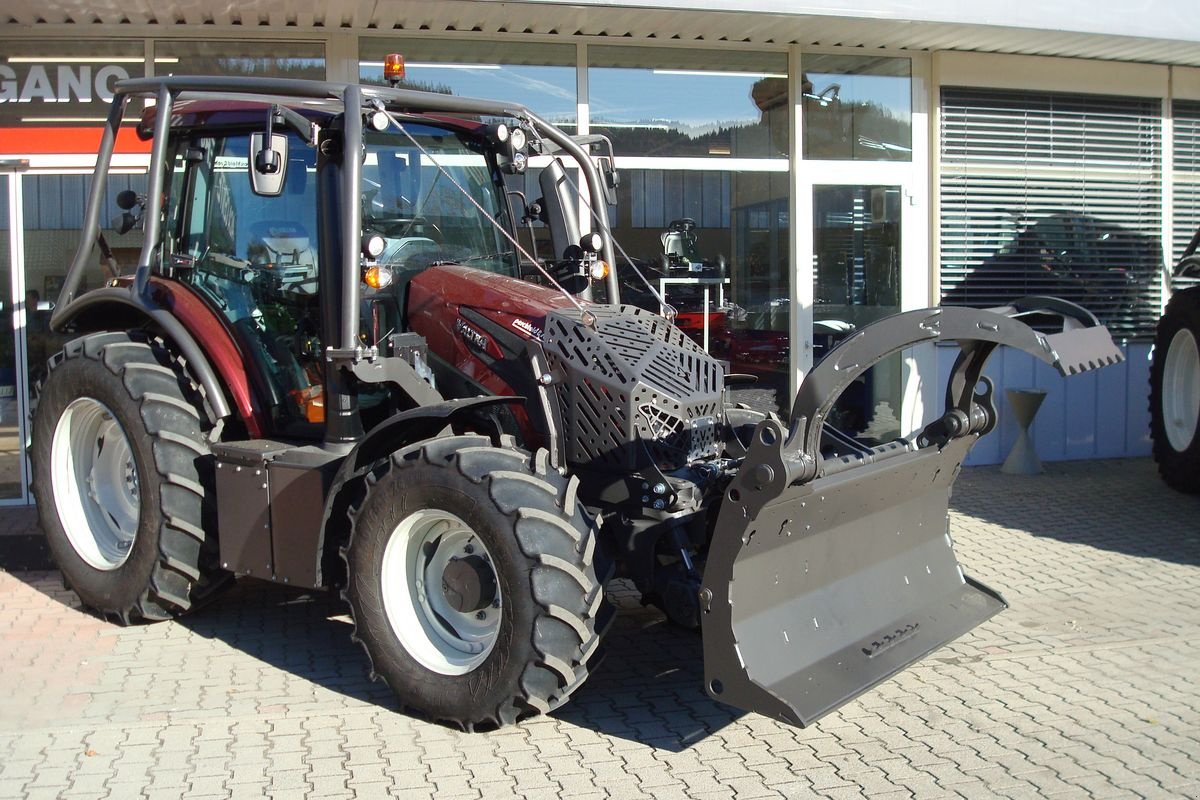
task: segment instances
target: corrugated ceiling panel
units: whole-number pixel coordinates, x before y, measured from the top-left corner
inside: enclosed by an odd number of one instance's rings
[[[1200,66],[1200,44],[1188,42],[946,23],[875,19],[849,16],[816,16],[725,11],[691,12],[646,8],[530,4],[521,2],[483,3],[466,0],[371,0],[314,7],[310,0],[245,0],[239,3],[209,6],[189,0],[143,0],[137,3],[114,0],[8,0],[0,12],[0,23],[23,26],[88,24],[98,21],[107,24],[159,25],[198,24],[210,17],[215,25],[317,30],[345,27],[357,30],[388,29],[553,35],[618,38],[645,41],[748,42],[758,44],[837,45],[905,49],[948,49],[1135,60]]]

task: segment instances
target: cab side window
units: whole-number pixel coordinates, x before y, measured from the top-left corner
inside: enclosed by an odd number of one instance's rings
[[[282,193],[271,197],[254,194],[250,180],[250,138],[247,133],[193,138],[178,165],[171,184],[178,185],[180,201],[175,208],[178,235],[173,260],[188,266],[179,272],[226,317],[245,356],[257,373],[277,430],[303,435],[307,427],[323,421],[321,345],[317,296],[319,271],[315,181],[316,152],[294,136],[289,143],[287,173]]]

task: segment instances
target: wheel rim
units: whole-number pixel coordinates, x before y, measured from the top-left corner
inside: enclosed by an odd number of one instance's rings
[[[84,397],[71,402],[58,420],[53,434],[51,456],[51,475],[53,494],[59,517],[69,541],[76,553],[89,565],[103,571],[116,570],[128,560],[136,537],[140,514],[139,478],[128,436],[109,408],[98,400]]]
[[[394,530],[385,548],[382,566],[382,601],[391,628],[408,652],[426,668],[443,675],[462,675],[483,663],[495,645],[501,617],[501,596],[491,555],[474,531],[456,515],[442,510],[423,510],[409,515]],[[465,601],[459,589],[466,574],[468,589],[479,588],[471,582],[477,579],[483,587],[480,597],[469,596]]]
[[[1175,451],[1182,452],[1190,446],[1196,434],[1198,419],[1200,415],[1200,354],[1195,336],[1189,329],[1184,328],[1176,332],[1169,345],[1164,366],[1161,402],[1162,406],[1164,430],[1169,443]]]

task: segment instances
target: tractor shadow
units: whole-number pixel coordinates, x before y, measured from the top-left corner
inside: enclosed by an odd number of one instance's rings
[[[566,705],[553,712],[552,717],[564,723],[674,752],[681,751],[740,718],[745,713],[712,701],[703,690],[703,658],[700,634],[671,625],[658,610],[641,607],[631,589],[618,580],[608,587],[619,612],[605,639],[603,661]],[[350,699],[401,712],[389,688],[368,678],[368,662],[361,648],[350,640],[352,629],[345,604],[333,593],[304,591],[244,578],[204,608],[177,621],[196,635],[223,643],[262,662]]]
[[[1042,537],[1093,547],[1115,553],[1189,566],[1200,566],[1200,496],[1186,495],[1170,489],[1160,479],[1154,462],[1150,457],[1045,463],[1045,473],[1033,476],[1005,475],[995,466],[965,468],[953,486],[951,511]]]
[[[657,609],[642,607],[633,588],[623,581],[612,581],[607,593],[619,610],[603,644],[603,660],[571,700],[551,715],[559,722],[678,753],[741,718],[745,713],[711,700],[703,690],[703,655],[700,635],[669,623]],[[366,655],[351,639],[352,626],[344,602],[333,592],[308,591],[242,578],[203,606],[173,622],[202,638],[220,642],[255,659],[343,697],[401,713],[389,687],[369,679]],[[10,521],[22,523],[21,531],[0,535],[0,569],[49,598],[80,613],[89,614],[72,591],[66,589],[50,557],[44,536],[23,516]]]
[[[44,534],[38,533],[7,534],[0,537],[0,570],[14,574],[56,570]]]
[[[557,719],[610,736],[633,741],[671,752],[679,752],[742,718],[745,712],[714,701],[704,691],[703,652],[700,634],[669,623],[659,610],[641,606],[632,588],[617,580],[609,584],[609,595],[619,612],[605,639],[605,660],[565,706],[553,713]]]

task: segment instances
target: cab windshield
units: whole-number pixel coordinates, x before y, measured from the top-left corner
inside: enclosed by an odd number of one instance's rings
[[[362,222],[364,234],[379,234],[386,241],[379,263],[400,270],[417,270],[439,263],[457,263],[514,276],[518,275],[518,259],[510,242],[502,234],[498,228],[509,229],[507,199],[501,192],[486,157],[469,138],[432,126],[408,123],[404,125],[412,139],[394,127],[382,133],[367,132],[362,189]]]

